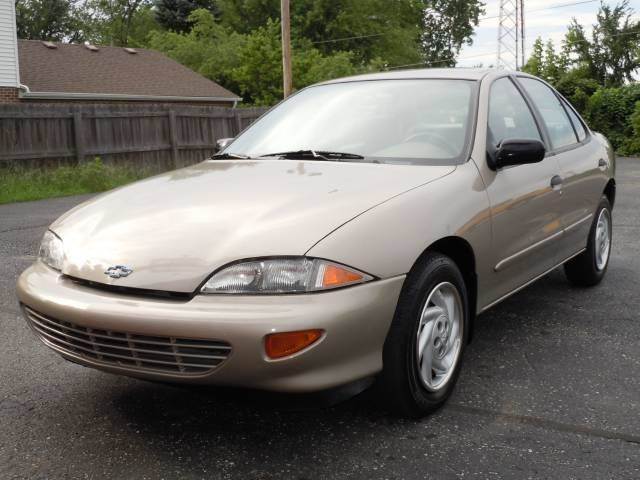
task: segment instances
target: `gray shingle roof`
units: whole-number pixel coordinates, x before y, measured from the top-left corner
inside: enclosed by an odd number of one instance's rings
[[[136,48],[134,53],[128,53],[124,48],[99,46],[97,51],[92,51],[83,45],[71,44],[55,44],[56,48],[48,48],[41,41],[27,40],[18,40],[20,77],[21,83],[27,86],[31,92],[53,92],[69,94],[83,94],[164,97],[190,97],[196,99],[239,100],[238,96],[210,80],[156,51]]]

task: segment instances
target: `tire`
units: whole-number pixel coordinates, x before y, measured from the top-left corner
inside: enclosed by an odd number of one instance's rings
[[[589,234],[586,250],[566,263],[565,262],[564,268],[567,279],[574,285],[584,287],[588,287],[596,285],[601,282],[606,272],[609,263],[612,241],[612,220],[611,207],[607,198],[603,196],[597,209]],[[601,247],[605,250],[600,251]]]
[[[378,394],[392,413],[403,417],[420,418],[432,412],[444,404],[454,388],[461,366],[461,362],[469,331],[469,314],[467,289],[462,274],[454,262],[448,257],[435,252],[427,252],[408,275],[402,290],[391,326],[384,345],[383,356],[383,370],[378,379]],[[438,366],[447,372],[438,373]],[[425,346],[419,353],[420,343]]]

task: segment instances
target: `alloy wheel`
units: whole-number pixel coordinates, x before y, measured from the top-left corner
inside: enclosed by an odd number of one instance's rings
[[[446,385],[456,367],[461,351],[463,320],[464,311],[460,294],[455,286],[448,282],[443,282],[434,287],[429,294],[421,313],[416,342],[417,353],[416,357],[419,376],[423,386],[430,391],[437,391]]]
[[[611,222],[611,217],[608,209],[603,208],[599,215],[596,227],[594,247],[595,247],[595,257],[596,267],[598,271],[602,271],[606,267],[610,253],[611,241],[610,242]]]

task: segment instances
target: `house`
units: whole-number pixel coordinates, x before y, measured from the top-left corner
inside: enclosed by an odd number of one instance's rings
[[[12,2],[0,2],[0,104],[13,103],[68,103],[92,105],[109,103],[164,104],[179,104],[232,107],[242,99],[228,90],[162,54],[152,50],[80,44],[66,44],[29,40],[17,40],[16,34],[14,6]]]

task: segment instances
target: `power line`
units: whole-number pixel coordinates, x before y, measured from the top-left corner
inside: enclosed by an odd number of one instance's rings
[[[456,59],[446,59],[426,62],[422,62],[410,64],[390,66],[385,67],[387,70],[398,69],[407,67],[418,66],[427,66],[436,64],[447,63],[453,60],[459,60],[477,58],[486,56],[491,55],[495,55],[495,51],[490,52],[472,55]]]
[[[399,69],[402,68],[416,66],[427,66],[450,62],[452,59],[445,59],[441,60],[401,65],[389,66],[386,67],[387,70]],[[495,55],[494,51],[491,52],[481,53],[457,58],[456,61],[470,59]],[[632,35],[636,34],[640,35],[640,29],[635,31],[626,32],[622,32],[615,34],[610,35],[607,37],[616,37],[628,35]],[[568,43],[572,45],[583,43],[589,43],[589,40],[586,39],[582,40],[577,40]]]
[[[539,12],[561,8],[596,2],[600,0],[583,0],[580,1],[569,3],[553,5],[548,7],[527,10],[527,14],[534,12]],[[485,16],[478,19],[481,21],[492,19],[496,19],[500,17],[499,15],[493,15],[491,16]]]
[[[388,33],[383,32],[381,33],[377,33],[364,35],[345,37],[310,42],[313,44],[321,44],[338,42],[368,38],[383,36]],[[596,2],[601,0],[583,0],[575,2],[562,4],[558,4],[547,7],[529,10],[527,10],[527,14],[534,12],[539,12],[561,8]],[[480,22],[485,20],[499,18],[498,14],[493,16],[487,16],[479,18]]]
[[[581,1],[559,4],[537,9],[527,10],[527,13],[544,11],[597,2],[598,0],[581,0]],[[318,44],[338,42],[352,40],[382,36],[386,33],[376,33],[374,34],[346,37],[310,42],[313,44]],[[385,68],[389,70],[418,66],[429,66],[451,62],[451,58],[441,60],[400,65],[388,66]],[[495,52],[482,53],[460,57],[453,60],[458,61],[495,55]],[[612,37],[640,33],[640,32],[623,32],[609,36]],[[486,16],[479,19],[481,21],[500,17],[498,16]],[[588,40],[573,41],[570,45],[589,42]]]
[[[345,37],[341,38],[325,40],[310,42],[313,44],[319,44],[337,42],[345,41],[350,40],[366,38],[382,36],[386,34],[384,33],[379,33],[375,34],[365,35],[359,36]]]

